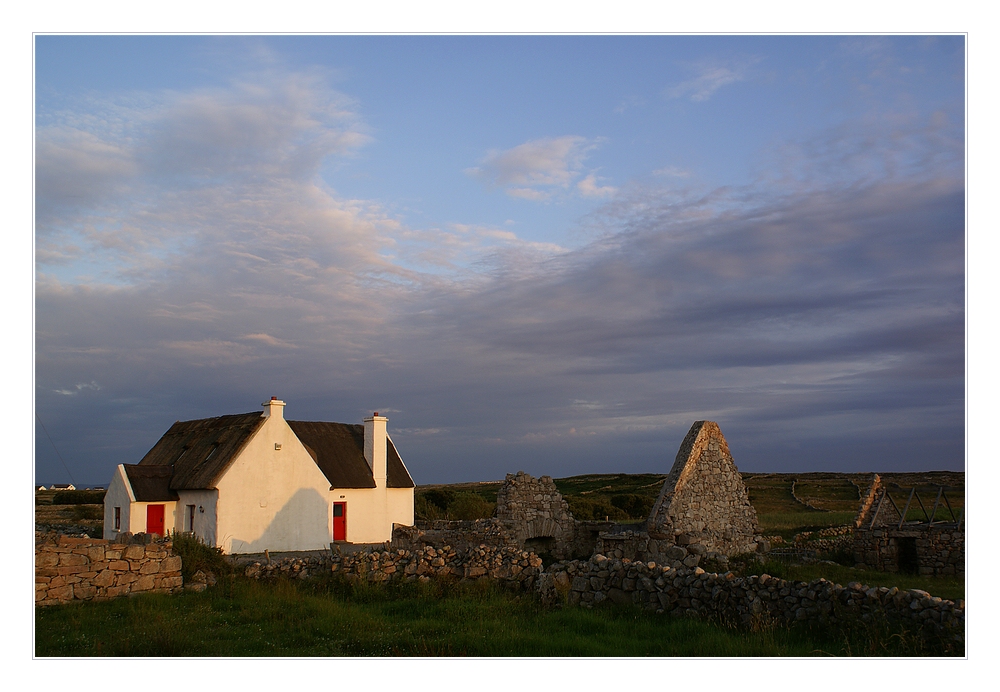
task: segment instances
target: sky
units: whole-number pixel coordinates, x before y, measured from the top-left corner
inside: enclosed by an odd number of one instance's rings
[[[965,37],[958,35],[836,36],[146,36],[38,35],[34,38],[35,478],[40,483],[107,484],[117,463],[136,463],[174,421],[253,411],[273,395],[284,400],[286,418],[358,423],[375,409],[389,418],[389,432],[417,484],[499,479],[519,469],[537,475],[667,472],[687,430],[696,419],[718,421],[740,470],[781,472],[964,469],[965,460]]]

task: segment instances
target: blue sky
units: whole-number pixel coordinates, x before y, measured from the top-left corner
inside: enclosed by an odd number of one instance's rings
[[[52,439],[36,429],[36,476],[40,483],[64,480],[63,457],[78,483],[106,483],[115,464],[136,462],[174,420],[251,411],[272,394],[285,399],[290,419],[356,422],[373,409],[388,413],[390,430],[417,483],[496,479],[515,470],[558,476],[590,472],[666,472],[689,425],[702,418],[719,421],[741,470],[758,471],[963,469],[964,465],[965,239],[965,42],[962,36],[289,36],[276,37],[40,36],[35,39],[36,412]]]

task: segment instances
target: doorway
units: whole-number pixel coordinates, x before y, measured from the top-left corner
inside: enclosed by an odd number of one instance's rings
[[[897,547],[897,563],[899,572],[907,574],[917,574],[919,571],[919,562],[915,537],[901,537],[896,539]]]
[[[333,505],[333,541],[346,541],[346,502],[335,502]]]
[[[146,533],[151,534],[155,534],[162,536],[165,534],[164,513],[165,506],[162,504],[147,505],[146,529]]]

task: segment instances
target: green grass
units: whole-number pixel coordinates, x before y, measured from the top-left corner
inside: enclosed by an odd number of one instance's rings
[[[797,512],[758,514],[758,525],[762,535],[780,535],[787,540],[791,538],[796,534],[806,531],[817,531],[825,528],[841,526],[851,524],[856,516],[856,512],[842,512],[801,511]]]
[[[949,600],[965,599],[965,577],[949,576],[926,576],[881,572],[822,562],[802,564],[793,564],[772,558],[763,564],[752,565],[747,569],[742,570],[742,574],[766,574],[786,580],[808,582],[821,578],[842,585],[857,582],[870,587],[882,586],[887,587],[896,587],[902,590],[913,589],[925,590],[933,596]]]
[[[534,598],[473,584],[465,588],[414,584],[353,587],[331,580],[312,584],[281,581],[266,583],[227,579],[205,592],[174,595],[145,595],[99,603],[84,603],[36,609],[36,656],[515,656],[742,656],[919,655],[926,653],[919,641],[888,631],[833,632],[760,626],[749,630],[645,613],[635,608],[607,604],[594,609],[541,607]]]

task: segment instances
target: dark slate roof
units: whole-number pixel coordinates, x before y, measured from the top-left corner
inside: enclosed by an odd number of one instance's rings
[[[139,462],[139,466],[164,466],[173,468],[173,475],[168,487],[172,490],[212,488],[252,436],[266,419],[259,411],[248,413],[174,423],[158,442]]]
[[[152,502],[175,501],[179,498],[177,493],[170,488],[170,481],[173,474],[173,467],[166,465],[150,465],[144,466],[128,464],[123,465],[137,502]]]
[[[364,426],[327,422],[286,421],[309,452],[330,483],[332,488],[374,488],[375,484],[372,472],[364,457]],[[413,488],[414,484],[390,438],[387,442],[387,488]]]

